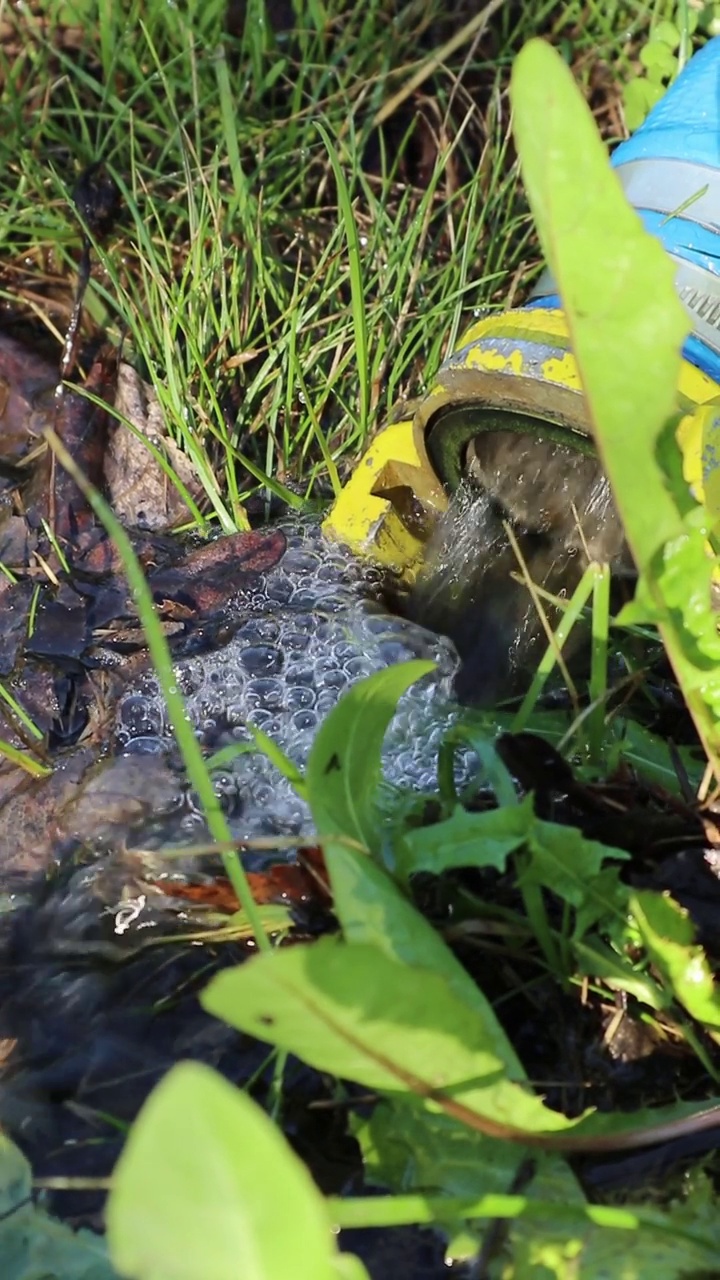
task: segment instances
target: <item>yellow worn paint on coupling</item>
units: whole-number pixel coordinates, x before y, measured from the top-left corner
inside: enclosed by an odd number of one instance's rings
[[[702,451],[702,417],[699,409],[695,412],[684,416],[677,427],[676,438],[683,456],[683,476],[690,489],[693,496],[699,502],[704,501],[703,484]]]
[[[419,405],[415,418],[425,432],[438,412],[451,405],[462,404],[519,413],[557,424],[586,436],[590,431],[577,365],[569,347],[569,337],[565,316],[556,309],[535,308],[495,314],[474,323],[462,336],[455,350],[443,363],[427,397]]]
[[[458,345],[458,349],[488,336],[495,338],[516,338],[529,341],[555,340],[556,345],[568,348],[569,344],[569,334],[565,314],[555,308],[537,308],[522,309],[493,314],[475,322],[467,329]]]
[[[541,366],[544,379],[572,389],[581,392],[582,388],[579,370],[573,354],[568,351],[560,357],[554,356],[547,359]]]
[[[464,366],[469,369],[476,368],[500,371],[520,375],[525,369],[523,354],[520,350],[516,349],[510,353],[504,353],[496,348],[486,347],[473,347],[468,351]]]
[[[685,416],[678,426],[676,435],[683,455],[683,475],[695,499],[705,506],[715,526],[720,522],[720,399],[715,399],[698,407],[694,413]]]
[[[683,456],[683,476],[697,502],[703,505],[710,519],[709,533],[716,538],[720,532],[720,395],[703,404],[699,404],[694,411],[681,419],[676,432],[676,437]],[[720,585],[720,565],[711,541],[707,540],[706,547],[707,555],[715,561],[713,577],[716,588]]]
[[[714,520],[720,520],[720,388],[716,382],[686,361],[682,362],[678,389],[681,406],[688,411],[677,426],[676,437],[683,456],[683,475],[695,499],[706,505]]]
[[[578,367],[570,347],[566,317],[557,309],[531,308],[490,315],[472,324],[441,368],[429,392],[403,420],[380,431],[323,523],[326,534],[380,563],[411,575],[432,525],[447,505],[447,495],[429,460],[424,440],[431,427],[442,433],[444,421],[437,416],[452,406],[477,407],[479,412],[495,411],[517,413],[537,422],[538,432],[549,422],[586,437],[593,434]],[[678,406],[685,414],[676,433],[683,455],[684,475],[698,501],[704,501],[720,526],[720,385],[683,359],[678,385]]]
[[[447,505],[447,496],[428,459],[424,443],[426,426],[440,408],[458,402],[505,403],[504,388],[536,387],[544,378],[538,378],[537,356],[547,354],[547,383],[565,386],[573,394],[580,390],[574,359],[567,349],[567,326],[560,312],[539,309],[491,315],[473,324],[438,372],[437,379],[413,416],[388,427],[377,436],[351,476],[324,523],[324,533],[379,563],[409,575],[422,552],[428,530]],[[515,339],[527,349],[507,350],[508,342]],[[526,368],[527,357],[536,356],[533,370]],[[578,416],[582,419],[581,400],[578,396]],[[505,351],[498,350],[498,342],[504,343]]]
[[[412,419],[387,426],[376,438],[339,495],[323,525],[325,534],[368,556],[381,565],[398,570],[406,570],[419,557],[424,541],[420,531],[447,507],[447,498],[432,469],[425,453],[422,436],[417,434]]]

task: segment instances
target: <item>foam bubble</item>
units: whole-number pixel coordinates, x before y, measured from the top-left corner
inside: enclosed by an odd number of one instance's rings
[[[392,786],[434,790],[438,744],[455,717],[450,688],[459,662],[452,643],[414,623],[390,615],[373,597],[379,581],[378,571],[365,569],[345,550],[323,540],[318,523],[298,516],[284,523],[289,548],[281,564],[261,581],[249,606],[245,596],[230,640],[216,651],[179,660],[174,675],[186,701],[187,714],[208,754],[233,744],[250,743],[249,723],[263,730],[299,768],[305,764],[320,722],[354,681],[409,658],[432,659],[438,667],[403,696],[386,740],[384,777]],[[239,754],[213,773],[213,783],[236,839],[268,834],[293,834],[310,829],[309,813],[286,779],[264,755],[255,752]],[[125,753],[174,748],[162,693],[153,675],[144,675],[121,699],[116,717],[116,747]],[[175,838],[197,840],[203,824],[193,806],[175,825]],[[459,767],[467,772],[471,758],[466,752]]]

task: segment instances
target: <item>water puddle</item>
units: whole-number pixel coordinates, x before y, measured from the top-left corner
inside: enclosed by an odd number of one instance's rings
[[[87,749],[76,746],[64,762],[67,772],[74,763],[84,779],[54,817],[51,857],[38,875],[32,857],[3,871],[4,909],[0,917],[0,1041],[4,1046],[0,1118],[30,1157],[37,1175],[107,1175],[121,1146],[121,1133],[156,1080],[181,1055],[207,1060],[240,1083],[255,1075],[259,1097],[270,1082],[266,1049],[210,1021],[197,1004],[197,994],[217,966],[236,963],[247,953],[244,941],[196,941],[197,932],[216,926],[220,860],[192,852],[209,840],[205,822],[183,772],[156,677],[147,667],[124,677],[108,728],[105,762],[88,770]],[[411,620],[395,616],[383,605],[380,575],[322,537],[318,521],[293,516],[272,527],[287,543],[283,556],[223,602],[223,623],[210,647],[191,637],[176,659],[175,674],[194,728],[206,754],[252,745],[248,722],[266,732],[298,767],[303,768],[319,723],[354,681],[410,657],[432,659],[438,668],[403,697],[386,739],[385,770],[388,803],[395,787],[434,791],[439,742],[457,713],[452,690],[459,663],[452,643]],[[292,863],[294,838],[311,831],[310,814],[285,777],[261,752],[225,753],[224,763],[211,774],[234,838],[264,846],[243,855],[248,868],[273,885],[269,864]],[[290,903],[297,928],[312,934],[331,923],[312,895],[292,892],[279,874],[275,901]],[[318,1125],[305,1103],[327,1089],[311,1071],[293,1063],[285,1080],[288,1099],[307,1124]],[[93,1221],[101,1195],[52,1193],[52,1208],[75,1221]],[[340,1159],[335,1190],[348,1174]]]
[[[189,715],[204,748],[210,752],[252,742],[248,722],[272,738],[296,765],[303,768],[319,724],[351,684],[390,665],[417,657],[436,662],[437,672],[404,698],[388,735],[384,775],[390,784],[426,789],[434,786],[437,748],[453,714],[449,701],[458,660],[450,642],[418,625],[390,614],[371,595],[379,580],[373,570],[363,570],[341,549],[325,543],[315,522],[298,520],[281,524],[289,546],[278,569],[261,580],[252,596],[243,600],[242,614],[228,643],[216,651],[179,662],[174,670]],[[307,827],[308,813],[288,782],[263,754],[242,754],[213,776],[234,835],[240,838],[256,835],[290,834]],[[125,753],[162,753],[171,749],[172,739],[161,691],[150,673],[119,699],[114,746]],[[190,813],[179,821],[177,836],[195,839],[205,834],[201,815]]]
[[[274,1068],[266,1047],[207,1018],[196,999],[213,971],[246,958],[248,941],[211,934],[237,905],[224,900],[221,859],[198,852],[210,840],[206,822],[182,768],[158,681],[141,651],[142,635],[128,611],[124,584],[111,563],[109,575],[70,581],[42,607],[26,658],[37,705],[57,695],[57,684],[39,684],[42,663],[62,657],[94,715],[87,689],[104,687],[104,722],[58,753],[54,775],[2,810],[5,857],[0,875],[0,1121],[24,1148],[38,1176],[107,1177],[121,1148],[124,1132],[155,1082],[180,1056],[206,1061],[266,1101]],[[383,800],[390,810],[399,787],[419,794],[436,791],[438,749],[463,700],[489,701],[510,685],[534,658],[543,636],[525,585],[512,579],[517,563],[503,525],[508,494],[502,490],[499,464],[484,458],[483,493],[473,483],[460,489],[429,544],[426,567],[400,617],[388,609],[383,575],[324,539],[316,519],[287,515],[268,531],[225,539],[150,567],[148,576],[171,639],[178,688],[206,757],[223,754],[210,773],[233,837],[270,907],[282,905],[296,936],[314,936],[333,926],[327,902],[306,885],[310,812],[282,772],[256,747],[248,725],[261,729],[302,770],[319,725],[352,683],[408,658],[432,659],[437,668],[402,697],[385,742]],[[356,1153],[332,1107],[314,1111],[309,1103],[330,1101],[328,1082],[292,1060],[282,1081],[288,1129],[328,1191],[340,1191],[358,1176]],[[584,554],[569,527],[558,530],[543,507],[537,527],[521,529],[520,542],[533,576],[554,591],[569,590],[582,572]],[[49,1207],[75,1223],[101,1224],[102,1193],[54,1191]],[[584,516],[598,512],[598,536],[607,515],[607,496],[588,469]],[[22,591],[8,594],[22,621],[5,636],[16,662],[26,604]],[[474,760],[469,752],[456,760],[458,784],[470,775]],[[92,542],[86,565],[108,556],[107,543]],[[24,686],[13,670],[15,694]]]

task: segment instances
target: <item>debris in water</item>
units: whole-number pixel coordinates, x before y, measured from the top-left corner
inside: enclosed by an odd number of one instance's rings
[[[51,424],[54,407],[54,391],[57,380],[57,372],[50,363],[41,356],[29,350],[7,334],[0,333],[0,464],[12,466],[17,465],[41,442],[43,429]]]

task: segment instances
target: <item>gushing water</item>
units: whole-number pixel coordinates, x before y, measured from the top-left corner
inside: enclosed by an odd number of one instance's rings
[[[507,431],[475,438],[468,461],[468,477],[452,497],[448,509],[432,533],[420,572],[405,607],[408,616],[452,638],[462,662],[455,684],[456,695],[465,702],[488,703],[514,692],[534,668],[547,641],[544,626],[521,573],[521,566],[506,527],[510,525],[531,580],[561,600],[572,594],[590,560],[605,561],[626,572],[632,568],[607,481],[595,459],[552,442]],[[560,613],[551,606],[546,608],[550,625],[556,625]],[[579,628],[574,635],[575,647],[582,638]]]

